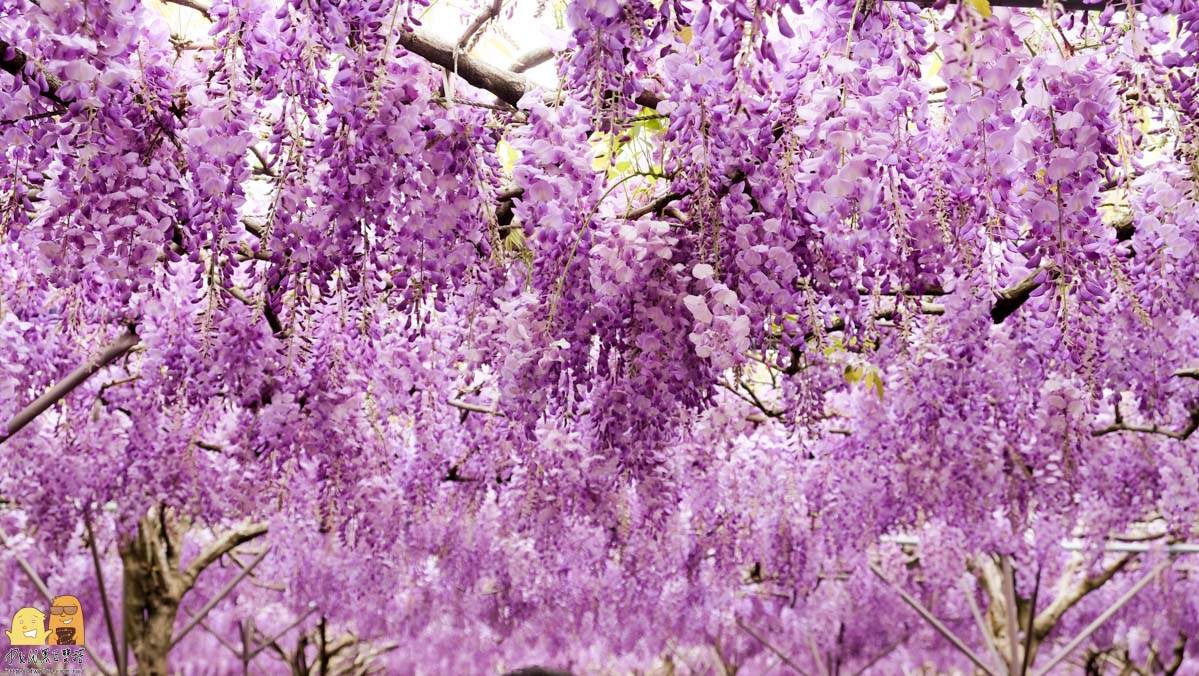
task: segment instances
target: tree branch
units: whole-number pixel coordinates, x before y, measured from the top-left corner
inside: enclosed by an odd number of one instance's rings
[[[204,620],[199,621],[199,626],[216,639],[235,656],[240,657],[241,652],[219,633],[210,627]],[[190,612],[183,610],[189,619],[193,617]]]
[[[520,56],[510,67],[511,72],[516,73],[523,73],[553,58],[554,54],[550,48],[546,47],[545,48],[537,49]]]
[[[434,64],[456,74],[474,87],[488,91],[501,100],[515,108],[520,100],[530,89],[530,83],[521,73],[497,68],[480,59],[459,53],[454,46],[435,37],[412,31],[404,31],[399,38],[399,44],[410,52],[422,57]],[[643,92],[634,99],[639,105],[655,109],[663,98],[650,92]]]
[[[490,6],[483,12],[477,16],[467,28],[457,42],[456,47],[458,51],[465,49],[479,31],[486,24],[497,16],[501,8],[501,0],[493,0]]]
[[[1178,641],[1175,644],[1172,651],[1172,662],[1168,665],[1164,665],[1163,673],[1169,676],[1173,676],[1181,667],[1185,657],[1187,641],[1187,637],[1180,633]]]
[[[1052,630],[1060,619],[1062,615],[1092,592],[1098,589],[1108,582],[1115,574],[1127,566],[1134,554],[1127,554],[1095,576],[1091,577],[1086,577],[1071,589],[1057,595],[1045,610],[1035,616],[1033,623],[1032,631],[1038,641],[1043,640]]]
[[[302,615],[282,630],[278,632],[273,636],[264,640],[255,649],[248,653],[247,657],[251,659],[259,654],[273,644],[277,644],[278,640],[289,631],[300,624],[316,611],[316,604],[310,603],[308,610]]]
[[[787,655],[781,651],[753,630],[739,620],[735,623],[741,629],[747,633],[773,653],[789,667],[802,676],[806,676],[806,672],[802,669]]]
[[[287,591],[286,585],[267,582],[260,580],[251,574],[248,581],[255,586],[272,591],[283,592]],[[233,552],[229,552],[227,557],[231,560],[241,569],[245,569],[248,565],[240,560]]]
[[[1041,285],[1035,281],[1037,276],[1047,269],[1041,268],[1032,273],[1016,284],[998,292],[996,301],[992,308],[991,313],[993,323],[1000,324],[1028,300],[1033,292]],[[1135,233],[1135,226],[1130,214],[1111,224],[1115,231],[1117,242],[1129,241]],[[1095,8],[1102,7],[1102,0],[1098,4],[1089,6]],[[1051,276],[1056,276],[1056,273],[1050,272]],[[1036,7],[1042,6],[1038,1]],[[1014,4],[1008,6],[1023,6]]]
[[[0,70],[6,72],[21,80],[28,82],[25,76],[24,69],[29,61],[29,56],[6,41],[0,38]],[[57,93],[63,83],[59,78],[35,64],[35,68],[41,71],[46,81],[46,89],[39,92],[39,95],[53,102],[59,109],[66,109],[70,102],[63,99]]]
[[[272,308],[268,299],[263,305],[262,309],[264,318],[265,318],[272,333],[281,338],[285,338],[288,334],[277,314]],[[245,292],[235,287],[224,287],[224,290],[236,299],[253,308],[257,307],[257,302],[249,297]],[[248,227],[247,228],[250,232],[261,237],[261,233],[256,233]]]
[[[1135,227],[1131,213],[1123,216],[1112,225],[1115,229],[1117,242],[1124,242],[1132,239],[1135,234]]]
[[[199,576],[205,569],[238,546],[263,535],[268,532],[268,525],[266,521],[252,523],[227,531],[206,547],[191,561],[181,575],[185,590],[190,589],[195,583]],[[243,572],[247,572],[243,567]]]
[[[194,10],[201,14],[204,18],[210,21],[213,20],[210,13],[211,7],[210,3],[199,1],[201,0],[162,0],[166,4],[173,4],[182,7]]]
[[[122,356],[141,341],[132,326],[129,326],[126,331],[108,345],[100,355],[84,364],[53,386],[33,402],[18,412],[7,424],[6,428],[0,431],[0,444],[10,438],[57,402],[63,399],[92,375]]]
[[[672,203],[686,196],[682,193],[672,191],[658,197],[643,206],[631,209],[624,214],[625,220],[636,220],[648,214],[659,214],[668,206]]]
[[[277,174],[266,158],[264,153],[255,145],[250,145],[249,149],[259,163],[260,168],[254,169],[252,173],[260,175],[264,175],[275,178],[279,178]]]
[[[1169,430],[1156,425],[1130,425],[1119,420],[1108,426],[1091,432],[1094,438],[1117,432],[1129,432],[1153,434],[1157,434],[1181,441],[1187,440],[1199,427],[1199,407],[1191,411],[1188,423],[1185,427],[1178,431]]]
[[[1034,645],[1034,633],[1029,626],[1025,633],[1025,638],[1023,648],[1023,655],[1019,674],[1023,676],[1027,675],[1031,666],[1032,657]],[[1029,610],[1030,623],[1033,622],[1031,618],[1035,618],[1041,581],[1042,569],[1038,564],[1034,587],[1028,606]]]
[[[1001,555],[1001,590],[1003,595],[1007,629],[1009,673],[1022,676],[1019,666],[1022,662],[1019,652],[1018,632],[1020,628],[1017,613],[1017,605],[1015,585],[1015,575],[1010,556]]]
[[[875,563],[870,563],[869,566],[872,572],[881,580],[896,591],[907,604],[911,607],[927,622],[982,671],[990,676],[996,676],[995,671],[991,668],[968,646],[916,599],[886,577],[880,568]]]
[[[921,301],[918,314],[924,315],[941,316],[945,314],[945,308],[944,304]],[[881,307],[872,314],[874,320],[893,320],[897,311],[893,298],[890,307]],[[835,332],[845,330],[846,323],[843,318],[837,317],[824,327],[824,332]],[[805,342],[816,337],[815,331],[809,331],[804,336]],[[782,372],[791,375],[798,372],[798,368],[789,367]],[[793,350],[793,357],[797,355],[797,350]],[[792,366],[796,366],[794,360]]]
[[[490,9],[477,19],[459,41],[458,45],[452,45],[438,38],[413,31],[402,31],[399,37],[399,44],[410,52],[454,73],[473,86],[490,92],[514,108],[530,87],[527,80],[517,72],[507,71],[495,67],[479,59],[458,53],[459,49],[489,17]],[[211,5],[203,0],[166,0],[167,2],[192,9],[211,19]],[[494,2],[497,15],[499,1]]]
[[[1167,558],[1156,566],[1145,576],[1129,589],[1116,601],[1097,617],[1044,665],[1038,671],[1036,676],[1045,676],[1052,671],[1054,667],[1068,656],[1097,629],[1146,586],[1156,578],[1158,574],[1173,563],[1173,558]]]
[[[998,664],[1003,664],[1004,661],[987,625],[984,620],[974,595],[974,590],[968,581],[968,576],[961,579],[961,585],[965,598],[978,628],[983,641],[987,647],[993,660]]]
[[[906,641],[910,636],[910,634],[905,634],[889,644],[881,651],[875,655],[863,666],[854,672],[853,676],[862,676],[879,661],[894,651],[900,645]]]
[[[118,650],[117,640],[105,584],[98,549],[89,513],[85,508],[84,519],[89,547],[91,551],[95,574],[100,595],[105,623],[110,642],[110,646],[116,663],[117,673],[123,676],[127,673],[127,669],[121,658],[121,654]]]
[[[451,406],[461,410],[503,417],[502,413],[498,411],[494,405],[490,407],[470,403],[455,399],[450,399],[446,402]]]
[[[269,547],[263,549],[243,570],[228,583],[202,607],[176,636],[171,639],[170,647],[174,647],[181,640],[206,617],[208,613],[236,587],[265,557],[269,552]]]
[[[28,115],[18,118],[0,120],[0,126],[9,126],[24,121],[33,121],[57,116],[66,112],[66,108],[56,108],[52,110]]]
[[[500,69],[468,55],[459,55],[455,58],[456,50],[454,46],[437,38],[406,30],[399,36],[399,44],[409,51],[457,75],[473,86],[490,92],[509,105],[515,107],[528,90],[529,84],[523,75]]]
[[[1044,270],[1038,269],[1013,286],[1000,290],[997,294],[997,298],[991,310],[991,316],[994,324],[999,324],[1004,321],[1029,299],[1033,291],[1041,285],[1035,279]]]

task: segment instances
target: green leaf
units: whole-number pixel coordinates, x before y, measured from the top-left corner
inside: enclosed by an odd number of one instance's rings
[[[985,18],[991,17],[992,12],[989,0],[969,0],[970,5],[972,6]]]
[[[877,394],[880,400],[882,400],[884,396],[884,384],[880,372],[876,369],[871,369],[864,379],[864,382],[867,388],[873,388]]]

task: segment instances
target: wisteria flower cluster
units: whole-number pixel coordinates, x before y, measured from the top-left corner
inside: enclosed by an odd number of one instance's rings
[[[11,0],[0,7],[0,415],[0,553],[3,608],[33,605],[40,588],[72,590],[87,608],[90,663],[105,674],[235,672],[248,662],[270,673],[499,673],[536,663],[581,673],[855,673],[1199,673],[1199,461],[1199,2],[1053,2],[1020,9],[982,0],[914,4],[889,0],[573,0],[530,9],[554,36],[551,52],[511,69],[479,56],[478,36],[511,18],[512,4],[481,2],[464,35],[448,42],[424,25],[437,3],[372,0]],[[555,88],[537,87],[525,67],[547,58]],[[183,35],[168,14],[204,27]]]

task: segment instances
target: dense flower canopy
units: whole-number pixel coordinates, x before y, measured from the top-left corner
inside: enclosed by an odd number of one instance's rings
[[[336,640],[344,673],[373,666],[397,673],[489,673],[537,662],[594,674],[644,669],[837,672],[980,668],[996,674],[1125,666],[1146,672],[1199,673],[1199,576],[1185,546],[1199,531],[1199,133],[1199,2],[1171,0],[1011,9],[978,0],[951,6],[868,0],[581,0],[524,8],[547,37],[551,86],[473,53],[480,34],[501,28],[520,3],[476,7],[460,40],[445,42],[421,23],[431,8],[419,0],[179,1],[207,35],[179,35],[152,1],[9,0],[0,9],[0,415],[0,523],[3,608],[27,606],[38,577],[99,609],[111,599],[143,673],[152,673],[153,614],[130,613],[148,550],[171,558],[162,588],[192,593],[165,625],[173,668],[192,674],[241,669],[236,637],[264,637],[255,668],[303,674],[316,649],[327,672]],[[89,644],[100,667],[124,672],[130,663],[90,610]]]

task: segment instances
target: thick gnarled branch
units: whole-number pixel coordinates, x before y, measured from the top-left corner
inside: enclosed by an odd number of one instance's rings
[[[1131,587],[1103,612],[1090,623],[1052,657],[1036,672],[1036,676],[1047,676],[1059,663],[1065,659],[1076,649],[1097,629],[1108,620],[1162,572],[1173,563],[1173,558],[1167,558],[1161,562]]]
[[[1086,576],[1074,586],[1068,586],[1068,576],[1063,576],[1063,586],[1049,605],[1037,615],[1033,623],[1033,635],[1038,642],[1046,638],[1064,614],[1091,593],[1103,586],[1117,573],[1125,568],[1133,558],[1133,553],[1121,557],[1114,563],[1104,568],[1098,575]]]
[[[491,92],[502,101],[515,107],[528,90],[529,84],[524,76],[494,67],[481,60],[457,53],[455,46],[434,37],[406,30],[399,36],[399,44],[410,52],[422,57],[432,63],[455,73],[472,86]]]
[[[186,590],[194,585],[200,574],[213,563],[240,545],[266,534],[269,526],[266,522],[261,521],[247,524],[229,530],[225,532],[201,551],[188,565],[181,575]]]

